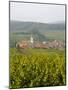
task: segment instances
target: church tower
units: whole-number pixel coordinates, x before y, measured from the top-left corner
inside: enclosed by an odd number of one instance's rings
[[[31,34],[30,41],[33,45],[34,40],[33,42],[33,38]]]

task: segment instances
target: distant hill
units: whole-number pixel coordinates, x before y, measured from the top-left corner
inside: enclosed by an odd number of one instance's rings
[[[26,31],[35,30],[39,31],[44,32],[47,30],[64,30],[65,28],[65,24],[63,22],[59,23],[61,22],[57,23],[51,23],[53,24],[44,23],[32,22],[28,22],[14,21],[10,21],[10,31],[13,31],[11,32],[16,31]]]
[[[24,39],[29,40],[30,40],[31,33],[35,41],[47,41],[56,39],[59,40],[65,40],[65,26],[63,22],[61,23],[56,23],[52,24],[54,23],[50,24],[45,23],[31,22],[26,22],[14,21],[10,21],[10,45],[11,47],[15,46],[17,42]]]

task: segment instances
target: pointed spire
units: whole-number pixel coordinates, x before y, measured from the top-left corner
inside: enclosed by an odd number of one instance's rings
[[[31,33],[30,42],[33,43],[33,38]]]

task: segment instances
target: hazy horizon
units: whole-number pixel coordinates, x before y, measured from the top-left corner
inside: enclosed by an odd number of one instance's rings
[[[38,23],[49,24],[65,24],[65,21],[61,21],[51,22],[46,22],[48,23],[43,22],[33,21],[26,21],[14,20],[10,20],[10,22],[25,22],[34,23]]]

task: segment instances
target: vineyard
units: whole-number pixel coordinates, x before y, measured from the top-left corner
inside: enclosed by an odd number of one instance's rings
[[[54,49],[50,50],[52,49],[22,49],[10,48],[10,67],[9,65],[10,69],[10,88],[24,88],[35,87],[50,86],[56,86],[60,85],[58,86],[65,85],[66,83],[66,81],[65,78],[66,80],[65,71],[66,73],[65,68],[66,70],[65,65],[65,53],[63,49],[63,51]]]

